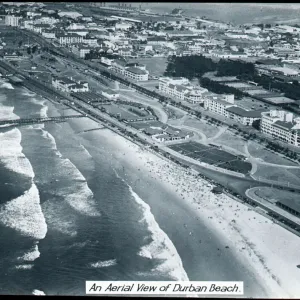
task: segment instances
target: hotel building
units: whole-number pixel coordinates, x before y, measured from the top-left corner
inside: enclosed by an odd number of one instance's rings
[[[111,65],[111,69],[118,73],[122,74],[122,75],[131,79],[135,81],[146,81],[148,80],[149,72],[147,71],[145,66],[137,63],[128,63],[124,61],[120,60],[115,60]]]
[[[261,128],[261,132],[262,132],[289,144],[299,147],[300,145],[300,117],[294,118],[294,114],[284,111],[271,110],[271,111],[262,113]]]
[[[159,90],[163,93],[171,97],[174,97],[178,99],[183,101],[187,101],[193,104],[196,104],[203,103],[204,99],[203,95],[208,92],[208,90],[203,88],[197,88],[193,86],[190,84],[188,79],[182,77],[178,78],[161,77],[159,80]]]

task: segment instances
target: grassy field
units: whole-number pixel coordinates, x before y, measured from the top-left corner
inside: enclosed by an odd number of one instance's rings
[[[233,148],[239,151],[240,152],[245,153],[245,149],[244,147],[246,143],[246,142],[242,137],[238,136],[227,130],[222,135],[217,138],[214,142],[225,146]]]
[[[197,129],[207,136],[207,138],[210,138],[214,136],[218,133],[220,127],[218,127],[214,125],[210,125],[208,124],[203,120],[187,119],[184,123],[184,125],[189,126],[193,128]]]
[[[254,176],[257,180],[260,176],[260,179],[265,179],[269,180],[278,181],[282,183],[287,183],[295,185],[300,185],[300,177],[297,176],[292,172],[296,170],[290,170],[285,168],[281,168],[270,166],[262,165],[258,165],[258,168],[254,175]]]
[[[129,62],[133,61],[137,61],[140,63],[145,65],[147,70],[149,71],[149,75],[152,76],[159,76],[157,77],[163,76],[164,71],[165,72],[168,62],[166,57],[151,57],[147,58],[140,58],[132,60],[129,60]]]
[[[176,109],[174,109],[170,107],[164,107],[164,110],[167,114],[169,119],[179,119],[183,117],[184,115],[183,113]]]
[[[274,163],[279,165],[296,166],[299,164],[293,162],[270,151],[266,149],[265,148],[264,146],[259,144],[255,142],[249,141],[248,146],[248,150],[251,155],[257,158],[262,158],[265,162]]]
[[[193,142],[178,144],[170,146],[170,148],[182,154],[190,157],[197,160],[226,169],[246,174],[251,170],[251,164],[240,159],[236,156],[215,147],[208,146]]]

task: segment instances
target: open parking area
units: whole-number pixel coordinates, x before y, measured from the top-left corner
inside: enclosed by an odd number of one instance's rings
[[[221,150],[214,146],[206,146],[198,143],[192,142],[183,143],[170,146],[170,148],[182,154],[190,157],[199,161],[203,162],[220,167],[226,169],[246,174],[250,171],[252,167],[251,164],[245,161],[241,158],[237,156],[231,154],[225,151]]]
[[[167,127],[167,125],[159,121],[153,120],[148,120],[150,121],[135,122],[131,124],[132,127],[139,130],[147,128],[163,128]]]
[[[103,108],[105,109],[107,113],[114,116],[129,122],[133,122],[146,120],[150,118],[155,118],[155,116],[154,116],[146,110],[145,109],[141,109],[137,107],[133,107],[133,106],[114,103],[110,103],[112,104],[102,104],[101,107],[99,106],[100,109]]]

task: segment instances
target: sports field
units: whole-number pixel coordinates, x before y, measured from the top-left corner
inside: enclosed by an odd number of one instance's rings
[[[219,167],[229,170],[238,172],[246,174],[250,171],[252,167],[251,164],[238,157],[225,151],[219,149],[213,146],[209,146],[203,145],[199,143],[194,142],[190,142],[186,143],[176,144],[168,147],[182,154],[190,157],[199,161],[203,162]]]

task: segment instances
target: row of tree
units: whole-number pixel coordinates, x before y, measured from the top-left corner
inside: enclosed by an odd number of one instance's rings
[[[200,56],[196,55],[179,57],[174,55],[170,59],[168,65],[164,74],[165,76],[180,77],[185,77],[189,79],[196,77],[201,77],[204,73],[208,72],[215,71],[218,65],[210,59],[205,57],[201,55]]]
[[[228,60],[222,59],[218,62],[214,62],[211,58],[208,58],[202,55],[195,55],[179,57],[174,55],[169,60],[168,65],[164,74],[166,76],[180,77],[182,76],[190,79],[196,77],[201,77],[204,73],[208,72],[217,71],[217,76],[235,76],[246,75],[253,76],[257,74],[253,63],[249,63],[236,60]]]
[[[210,78],[201,77],[203,78],[200,78],[199,82],[202,87],[206,88],[210,91],[217,94],[234,94],[236,99],[240,99],[244,97],[244,93],[239,90],[235,88],[224,85],[217,82],[209,79]]]

